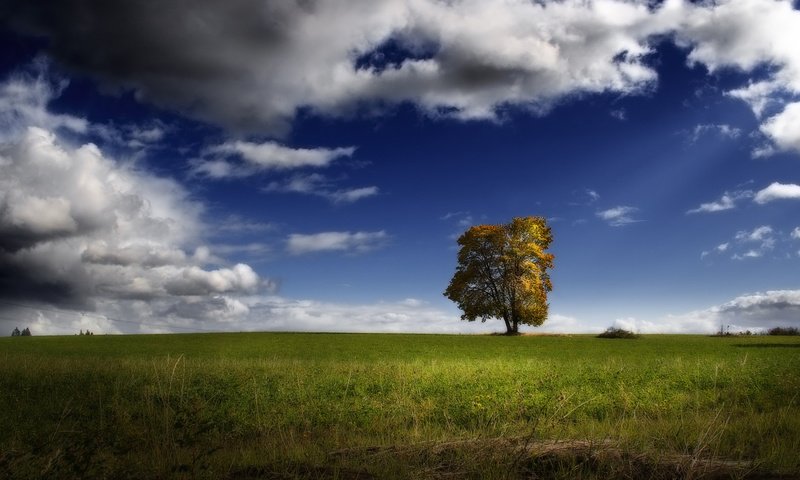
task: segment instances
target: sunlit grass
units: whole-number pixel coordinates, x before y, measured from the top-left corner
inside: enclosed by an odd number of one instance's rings
[[[23,478],[170,477],[238,478],[345,477],[368,474],[382,478],[435,477],[447,471],[461,478],[504,478],[530,475],[622,477],[642,462],[653,477],[663,476],[658,462],[677,460],[702,473],[694,460],[722,459],[736,463],[740,475],[749,471],[798,472],[800,444],[800,338],[752,337],[648,336],[632,341],[605,340],[589,336],[551,337],[301,334],[204,334],[147,336],[41,337],[0,339],[0,475]],[[613,454],[605,464],[602,457],[574,454],[549,458],[540,450],[555,441]]]

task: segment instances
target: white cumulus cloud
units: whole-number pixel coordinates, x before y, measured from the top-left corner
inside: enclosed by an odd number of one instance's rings
[[[0,154],[5,161],[0,179],[0,278],[5,296],[50,299],[56,303],[90,304],[100,298],[139,299],[221,293],[252,292],[261,285],[261,280],[249,266],[243,264],[208,271],[203,268],[204,255],[186,254],[200,237],[202,206],[190,199],[187,192],[173,181],[156,177],[120,164],[104,156],[96,146],[88,144],[73,150],[60,144],[55,134],[37,127],[31,127],[18,141],[0,148]]]
[[[245,264],[226,266],[203,242],[203,207],[178,182],[143,171],[134,163],[123,163],[105,154],[91,142],[76,147],[62,139],[57,132],[66,131],[75,139],[79,133],[90,134],[96,126],[52,115],[47,109],[54,92],[40,76],[11,77],[0,88],[16,122],[28,122],[28,127],[4,126],[0,155],[0,297],[42,310],[20,308],[20,317],[43,322],[62,334],[77,326],[89,327],[84,320],[76,321],[72,312],[52,313],[55,309],[82,309],[103,320],[92,325],[108,331],[120,331],[109,316],[118,313],[123,322],[134,323],[161,316],[179,322],[196,321],[178,316],[191,310],[181,305],[207,306],[212,311],[245,312],[237,306],[238,298],[275,287]],[[139,132],[143,141],[157,140],[160,132]]]
[[[776,200],[785,199],[800,199],[800,185],[794,184],[784,184],[777,182],[775,182],[756,193],[754,200],[757,203],[762,205]]]
[[[702,204],[697,208],[687,211],[688,214],[701,213],[711,213],[734,209],[735,205],[733,198],[725,193],[719,200]]]
[[[795,102],[787,105],[783,111],[767,119],[760,127],[762,133],[773,140],[777,150],[800,152],[800,102]],[[762,153],[769,153],[768,149]]]

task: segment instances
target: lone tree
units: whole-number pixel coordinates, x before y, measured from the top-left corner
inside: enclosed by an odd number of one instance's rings
[[[462,320],[473,321],[480,318],[483,323],[489,318],[503,318],[507,334],[517,334],[520,324],[539,326],[545,321],[548,312],[547,295],[553,287],[547,270],[552,268],[554,256],[546,251],[552,241],[551,229],[543,217],[515,217],[510,223],[501,225],[480,225],[469,228],[458,240],[460,247],[456,271],[444,295],[456,303],[463,312]]]

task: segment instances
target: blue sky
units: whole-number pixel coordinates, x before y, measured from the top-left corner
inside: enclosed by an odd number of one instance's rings
[[[133,2],[112,10],[99,1],[73,0],[53,5],[5,0],[0,80],[0,323],[43,333],[238,330],[481,332],[501,330],[502,322],[469,324],[442,294],[455,268],[456,237],[472,224],[508,222],[513,216],[544,215],[553,227],[555,263],[549,320],[535,332],[591,332],[615,325],[646,332],[710,332],[722,324],[751,329],[800,323],[800,184],[800,13],[790,1],[732,0],[706,4],[603,1],[526,2],[406,1],[280,4],[248,1],[233,5]]]

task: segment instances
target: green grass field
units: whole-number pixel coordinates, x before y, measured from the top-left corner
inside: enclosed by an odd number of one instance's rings
[[[757,337],[647,336],[634,340],[599,339],[589,336],[484,336],[242,333],[224,334],[1,338],[0,348],[0,477],[7,478],[696,478],[798,478],[800,466],[800,337]]]

